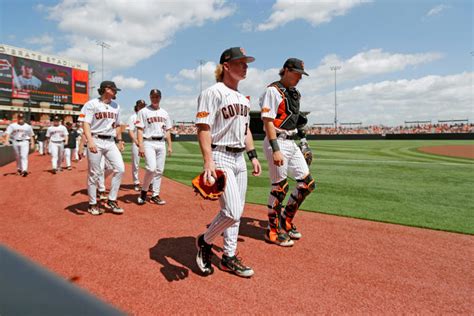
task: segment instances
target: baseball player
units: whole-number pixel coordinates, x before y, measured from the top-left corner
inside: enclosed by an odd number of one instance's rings
[[[298,127],[305,118],[300,112],[300,94],[296,87],[303,74],[308,75],[304,70],[304,62],[296,58],[290,58],[284,64],[280,72],[280,80],[269,85],[260,98],[261,116],[264,123],[265,137],[263,147],[269,167],[269,173],[272,186],[268,201],[268,210],[269,226],[265,235],[266,241],[285,247],[292,246],[295,240],[301,239],[302,235],[293,223],[294,216],[308,194],[315,189],[315,183],[311,175],[307,164],[300,149],[294,141],[298,136]],[[287,203],[283,210],[283,202],[289,189],[287,179],[289,173],[298,182]],[[302,141],[306,141],[303,134]]]
[[[120,116],[120,106],[114,100],[116,96],[118,89],[113,81],[103,81],[98,90],[100,97],[89,101],[85,104],[82,110],[81,117],[85,137],[87,141],[88,173],[88,185],[89,205],[88,212],[93,215],[99,215],[103,213],[97,203],[97,188],[99,180],[104,172],[101,162],[103,155],[113,167],[113,172],[112,181],[107,204],[111,211],[116,214],[123,214],[124,210],[120,208],[117,202],[117,196],[124,170],[124,165],[121,153],[124,148],[123,141],[121,137]]]
[[[150,98],[151,104],[138,112],[136,124],[139,150],[139,155],[145,158],[145,173],[143,181],[143,185],[140,195],[137,200],[138,205],[142,205],[146,202],[146,198],[148,187],[152,184],[152,194],[150,201],[159,205],[163,205],[167,203],[160,198],[161,180],[164,170],[166,155],[166,151],[170,156],[172,152],[172,145],[170,131],[172,127],[171,120],[166,110],[160,107],[161,95],[161,91],[153,88],[150,92]],[[166,139],[167,147],[167,151],[164,141]]]
[[[67,171],[68,170],[72,170],[71,161],[71,159],[73,152],[76,148],[76,140],[78,135],[77,131],[72,128],[72,123],[67,121],[66,126],[68,133],[68,139],[65,145],[64,153],[66,164]]]
[[[64,144],[68,142],[68,132],[65,126],[60,124],[60,120],[59,116],[54,116],[53,121],[53,125],[48,128],[46,132],[46,136],[48,145],[48,150],[51,156],[52,168],[53,173],[55,174],[59,171],[62,171],[61,163],[62,163],[64,152]]]
[[[34,133],[32,128],[29,124],[25,123],[24,117],[24,113],[17,113],[17,122],[10,124],[7,128],[4,134],[4,145],[8,145],[11,139],[16,158],[17,173],[25,178],[28,174],[28,158],[30,147],[33,151],[35,147],[34,138]]]
[[[250,100],[238,91],[238,82],[246,78],[248,63],[255,61],[254,57],[246,56],[244,49],[237,47],[233,47],[224,51],[221,56],[215,72],[217,83],[202,92],[198,100],[196,119],[196,124],[198,131],[198,138],[204,162],[204,178],[216,177],[216,169],[223,170],[227,180],[225,190],[219,199],[221,209],[204,234],[198,236],[196,243],[198,250],[196,261],[200,270],[206,275],[213,274],[213,268],[211,264],[213,240],[222,234],[224,238],[223,255],[219,265],[222,270],[230,272],[242,277],[251,277],[254,273],[253,269],[243,264],[240,258],[236,257],[236,252],[240,221],[244,208],[247,185],[247,168],[243,153],[246,150],[252,165],[252,174],[258,177],[261,173],[261,167],[254,148],[253,138],[249,128],[250,114]]]
[[[41,126],[37,133],[37,139],[36,139],[38,143],[38,151],[40,155],[45,155],[46,153],[46,148],[45,144],[46,138],[46,131],[43,126]]]
[[[131,116],[127,125],[127,129],[132,143],[132,151],[131,155],[132,165],[132,176],[134,184],[134,191],[140,191],[139,171],[139,167],[140,159],[139,153],[137,133],[137,129],[135,125],[137,122],[137,113],[146,106],[145,100],[137,100],[134,109],[135,113],[131,115]]]

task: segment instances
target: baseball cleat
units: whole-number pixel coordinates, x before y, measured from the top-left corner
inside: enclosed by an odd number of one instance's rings
[[[27,177],[28,173],[27,171],[22,171],[21,174],[22,177]]]
[[[108,199],[107,204],[108,206],[114,214],[122,214],[124,213],[124,209],[119,207],[117,203],[117,201],[109,200]]]
[[[95,216],[100,215],[103,213],[100,209],[97,204],[93,204],[95,205],[90,205],[89,204],[88,211],[90,214]]]
[[[57,169],[54,169],[52,170],[53,174],[57,174]]]
[[[22,174],[22,170],[21,169],[17,169],[17,174],[20,175]]]
[[[141,197],[140,195],[137,199],[137,204],[142,205],[144,205],[146,202],[146,200],[141,198]]]
[[[141,189],[140,184],[135,184],[134,186],[134,190],[137,191],[141,191]]]
[[[69,166],[67,168],[68,171],[72,170],[72,168],[73,167]]]
[[[286,233],[277,231],[273,229],[268,229],[265,233],[265,241],[269,243],[272,243],[278,245],[282,247],[290,247],[294,245],[294,241],[290,239],[290,238]]]
[[[292,223],[290,224],[286,223],[287,228],[286,231],[288,235],[291,239],[298,240],[302,238],[302,234],[297,230],[296,226]]]
[[[153,186],[154,185],[150,184],[148,190],[148,191],[152,192],[153,190]]]
[[[99,192],[99,200],[102,201],[108,200],[108,198],[105,192]]]
[[[213,273],[214,272],[214,268],[212,266],[211,261],[213,253],[212,250],[212,244],[207,244],[204,240],[204,234],[197,236],[196,243],[196,247],[198,251],[196,257],[196,262],[201,272],[205,275],[209,275]]]
[[[241,277],[249,278],[253,276],[254,275],[254,271],[251,267],[246,266],[242,263],[241,259],[236,256],[230,257],[223,255],[220,264],[220,268],[221,270],[229,272]]]
[[[159,205],[165,205],[166,203],[166,201],[162,200],[159,196],[159,195],[157,196],[152,196],[150,199],[150,201]]]

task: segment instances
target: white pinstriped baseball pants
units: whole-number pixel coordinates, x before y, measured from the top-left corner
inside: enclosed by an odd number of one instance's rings
[[[109,195],[109,200],[116,200],[125,168],[123,161],[122,156],[113,139],[107,139],[93,138],[97,149],[97,153],[91,153],[89,146],[87,151],[88,159],[88,186],[89,204],[93,205],[97,203],[97,189],[99,181],[101,181],[100,177],[104,177],[104,168],[101,164],[102,157],[105,156],[105,159],[112,165],[113,173]]]
[[[224,171],[227,179],[226,186],[224,193],[219,200],[221,209],[210,225],[204,236],[204,240],[208,243],[213,243],[214,239],[223,233],[224,238],[223,253],[227,256],[231,257],[235,255],[237,247],[237,242],[241,217],[245,206],[245,198],[247,187],[247,167],[243,153],[232,153],[216,147],[213,151],[213,158],[217,168]]]
[[[151,182],[153,185],[153,191],[152,196],[158,196],[160,193],[162,176],[164,171],[166,156],[166,146],[164,141],[152,140],[144,140],[145,166],[145,173],[142,186],[142,190],[147,190]]]
[[[138,146],[134,143],[132,143],[131,150],[131,155],[132,173],[133,183],[136,185],[140,183],[139,178],[139,162],[140,164],[139,150]]]
[[[282,166],[276,166],[273,162],[273,152],[267,137],[265,137],[263,145],[264,152],[268,163],[271,184],[273,189],[278,189],[279,185],[272,185],[287,179],[289,173],[295,180],[301,180],[309,174],[309,169],[302,153],[298,146],[296,144],[294,140],[292,140],[277,138],[277,141],[284,159],[284,162]],[[270,206],[275,204],[276,197],[269,193],[268,204]],[[268,207],[268,212],[269,218],[275,218],[276,212],[273,208]],[[297,187],[301,185],[298,181],[297,186],[294,190],[294,195],[297,196]],[[269,227],[270,229],[270,222]]]
[[[64,152],[64,142],[56,142],[50,141],[49,144],[49,150],[51,157],[52,169],[59,169],[61,168]]]
[[[15,153],[17,169],[23,171],[27,171],[28,169],[28,159],[30,144],[29,140],[18,141],[14,140],[13,143],[13,148]]]

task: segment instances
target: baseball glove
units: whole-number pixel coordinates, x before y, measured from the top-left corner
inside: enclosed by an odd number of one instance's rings
[[[216,169],[217,178],[215,179],[215,183],[212,185],[208,185],[206,180],[204,177],[204,172],[197,176],[192,180],[192,185],[195,192],[199,194],[205,199],[213,200],[217,200],[224,192],[226,184],[226,178],[225,173],[221,170]]]
[[[300,142],[298,146],[300,149],[305,159],[308,166],[310,166],[312,162],[313,158],[313,156],[312,152],[307,143]]]

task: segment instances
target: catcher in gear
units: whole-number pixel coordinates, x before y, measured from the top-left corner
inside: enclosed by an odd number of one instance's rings
[[[272,184],[268,201],[268,208],[269,226],[265,235],[266,241],[285,247],[293,246],[295,240],[299,239],[303,236],[292,223],[297,211],[305,199],[315,188],[315,182],[310,173],[308,166],[312,159],[312,155],[305,139],[303,128],[307,121],[306,117],[300,112],[300,94],[296,87],[303,75],[308,75],[304,70],[304,64],[302,60],[295,58],[290,58],[284,64],[279,74],[281,79],[268,86],[260,99],[261,117],[264,123],[265,136],[263,148],[268,162],[270,178]],[[297,182],[296,187],[291,194],[285,207],[283,203],[289,190],[287,179],[289,173]],[[300,149],[295,142],[297,138],[301,138]]]
[[[217,177],[216,179],[212,178],[213,183],[209,181],[210,179],[206,177],[204,172],[197,176],[192,180],[192,185],[196,193],[200,194],[204,199],[214,200],[218,200],[219,198],[224,192],[226,184],[226,178],[225,174],[222,170],[216,169],[216,173]]]

